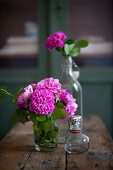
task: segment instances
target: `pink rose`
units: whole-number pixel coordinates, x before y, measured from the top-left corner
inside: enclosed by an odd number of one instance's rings
[[[23,93],[19,94],[17,99],[16,103],[18,107],[19,108],[23,108],[21,107],[26,108],[28,106],[27,103],[27,101],[31,96],[33,92],[33,89],[31,85],[30,85],[26,87],[25,86]]]
[[[60,84],[58,79],[48,78],[46,78],[37,83],[37,88],[40,89],[46,89],[53,93],[54,94],[59,94],[58,90],[59,92],[61,89],[61,84]]]
[[[37,84],[33,83],[31,84],[30,84],[34,90],[37,88]]]
[[[30,111],[35,112],[37,114],[44,114],[46,115],[51,113],[52,111],[53,113],[54,105],[54,101],[55,97],[54,96],[51,92],[46,89],[41,90],[37,89],[33,92],[33,93],[30,99],[31,103],[30,101],[29,106]]]
[[[61,102],[65,103],[64,104],[64,107],[63,108],[68,114],[69,115],[61,118],[61,119],[65,119],[68,118],[73,117],[77,109],[78,105],[76,104],[76,100],[77,99],[73,98],[73,96],[64,89],[61,89],[60,94],[60,98],[59,98]]]
[[[51,35],[50,38],[49,36],[45,42],[45,47],[49,49],[49,50],[53,50],[51,49],[58,47],[63,47],[64,44],[63,41],[62,41],[55,36]]]
[[[52,35],[54,36],[58,39],[62,41],[66,39],[66,35],[62,32],[58,31],[60,32],[56,32]]]

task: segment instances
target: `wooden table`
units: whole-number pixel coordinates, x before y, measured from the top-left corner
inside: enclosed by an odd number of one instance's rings
[[[0,143],[0,170],[58,170],[56,169],[63,170],[96,170],[94,169],[101,170],[113,170],[113,142],[111,138],[105,128],[102,122],[99,117],[92,115],[94,116],[85,116],[84,121],[84,133],[90,137],[90,146],[88,152],[86,153],[81,154],[77,155],[67,154],[64,149],[64,144],[58,143],[58,147],[55,151],[46,153],[40,152],[35,151],[34,146],[33,135],[33,131],[30,122],[25,125],[18,124],[6,135]],[[64,128],[60,120],[60,129],[64,129]]]

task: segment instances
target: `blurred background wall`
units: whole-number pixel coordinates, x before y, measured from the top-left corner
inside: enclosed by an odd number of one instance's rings
[[[14,94],[19,88],[27,85],[32,82],[36,83],[43,78],[51,76],[58,78],[60,77],[61,69],[61,56],[54,50],[51,52],[45,49],[44,44],[46,38],[52,33],[60,30],[67,34],[69,38],[72,38],[76,40],[85,39],[89,41],[89,46],[81,51],[81,54],[77,57],[73,59],[81,69],[79,80],[83,89],[83,94],[84,114],[95,114],[100,116],[104,122],[109,132],[113,137],[113,22],[113,17],[112,0],[45,0],[0,0],[0,86],[7,86],[7,89]],[[16,107],[12,102],[12,98],[6,97],[0,104],[0,113],[1,117],[0,122],[0,139],[8,132],[9,128],[8,123],[10,118]]]

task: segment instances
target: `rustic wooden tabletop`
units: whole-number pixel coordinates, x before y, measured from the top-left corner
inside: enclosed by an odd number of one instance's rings
[[[27,123],[24,125],[19,124],[12,128],[12,129],[3,139],[0,143],[0,170],[54,170],[58,170],[56,169],[63,170],[97,170],[95,169],[102,170],[113,170],[113,142],[104,125],[99,117],[92,115],[90,116],[85,116],[84,119],[84,133],[89,136],[90,140],[89,150],[85,153],[77,155],[74,155],[66,153],[64,149],[64,144],[60,143],[58,145],[57,149],[52,152],[46,152],[48,153],[34,151],[36,150],[34,148],[33,131],[31,123]],[[61,130],[60,131],[60,132],[64,130],[65,127],[61,121],[60,120],[59,126]]]

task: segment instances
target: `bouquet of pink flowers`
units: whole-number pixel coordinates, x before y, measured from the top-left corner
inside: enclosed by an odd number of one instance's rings
[[[64,89],[61,89],[62,85],[60,84],[58,79],[48,78],[46,78],[35,84],[31,84],[24,88],[25,89],[21,88],[15,95],[10,94],[12,93],[7,92],[5,87],[1,87],[0,90],[0,100],[1,100],[6,96],[4,95],[9,95],[13,97],[13,102],[17,104],[17,108],[16,110],[11,117],[9,125],[13,125],[17,123],[15,122],[21,122],[23,125],[25,122],[32,121],[33,123],[34,133],[35,147],[37,151],[50,151],[53,149],[51,148],[56,148],[58,139],[58,127],[55,120],[59,118],[64,119],[73,117],[76,111],[78,106],[76,103],[76,99],[72,98],[74,97]]]
[[[17,108],[16,110],[11,117],[9,125],[13,126],[17,122],[21,122],[23,125],[25,122],[32,121],[33,125],[35,137],[34,136],[35,142],[36,150],[40,151],[42,147],[44,149],[42,150],[50,151],[51,149],[56,147],[58,138],[58,128],[54,120],[59,119],[64,119],[73,117],[75,115],[78,105],[76,104],[76,100],[70,93],[65,90],[67,89],[62,89],[62,85],[60,84],[58,79],[49,78],[45,78],[39,82],[35,84],[34,82],[23,89],[22,87],[17,93],[13,95],[6,90],[6,87],[0,87],[0,100],[2,100],[5,96],[6,95],[12,96],[13,98],[13,102],[17,104]],[[55,32],[54,34],[48,37],[45,43],[46,48],[50,49],[51,51],[54,47],[58,51],[66,58],[70,56],[77,56],[80,52],[80,48],[83,48],[87,46],[88,42],[84,40],[74,41],[76,40],[70,39],[63,41],[66,39],[66,35],[62,32]]]
[[[10,125],[14,125],[16,122],[20,122],[24,123],[30,121],[34,122],[33,123],[33,128],[36,129],[37,129],[37,121],[45,121],[49,119],[55,119],[59,118],[63,119],[73,117],[77,109],[76,99],[74,99],[72,95],[64,89],[62,89],[58,79],[48,78],[44,78],[46,79],[42,80],[36,84],[31,84],[24,88],[23,92],[22,93],[22,88],[14,95],[10,94],[12,93],[7,92],[5,88],[1,88],[0,91],[0,95],[3,99],[4,95],[8,95],[13,96],[13,102],[17,104],[17,108],[12,117],[10,121]]]

